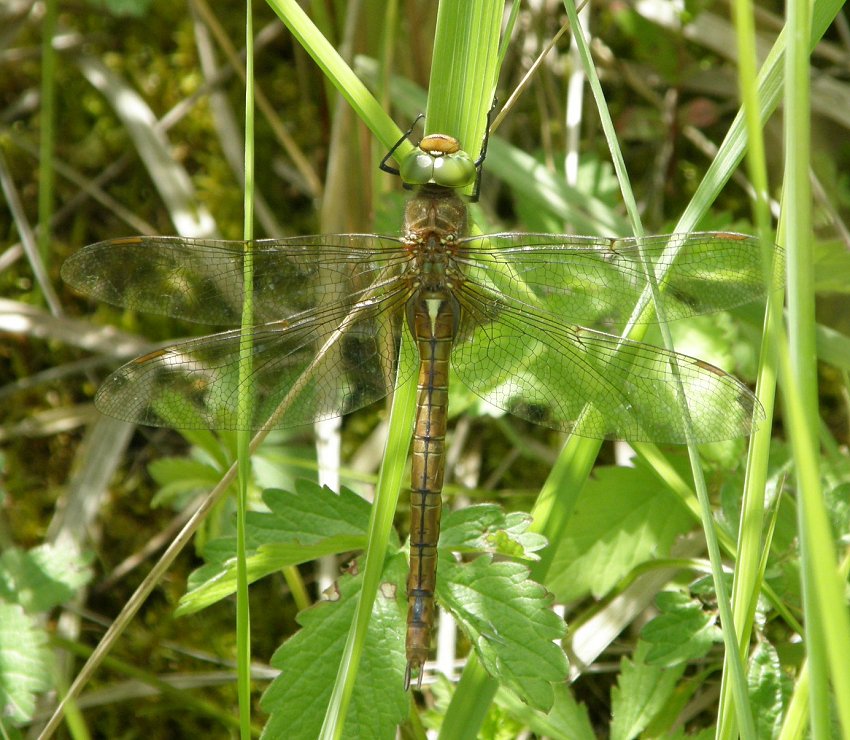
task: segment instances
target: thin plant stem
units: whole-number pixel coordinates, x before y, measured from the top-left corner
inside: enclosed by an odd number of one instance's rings
[[[246,555],[246,521],[251,470],[251,459],[249,450],[251,421],[253,416],[254,394],[251,382],[253,366],[253,337],[251,331],[254,322],[253,299],[253,207],[254,173],[253,22],[251,2],[246,0],[246,42],[244,224],[243,234],[245,249],[243,264],[243,299],[241,323],[238,398],[239,427],[237,435],[238,488],[236,523],[237,545],[236,559],[237,589],[237,664],[238,676],[237,689],[239,702],[240,734],[243,740],[250,738],[251,702],[251,687],[250,676],[251,656],[249,590]]]

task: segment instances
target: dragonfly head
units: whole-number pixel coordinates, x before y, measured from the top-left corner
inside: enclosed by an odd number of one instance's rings
[[[452,189],[463,188],[474,182],[477,172],[476,166],[470,155],[461,149],[458,140],[450,136],[441,134],[431,134],[423,138],[416,149],[400,163],[399,173],[405,186],[435,185]]]

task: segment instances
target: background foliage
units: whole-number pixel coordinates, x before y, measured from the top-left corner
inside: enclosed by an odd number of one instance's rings
[[[4,728],[43,722],[51,693],[75,676],[75,660],[88,653],[202,493],[214,485],[235,454],[233,438],[129,428],[95,416],[90,397],[109,369],[158,341],[195,331],[177,322],[89,304],[66,289],[57,278],[60,262],[84,244],[133,233],[240,236],[242,223],[239,49],[244,24],[241,5],[126,1],[60,5],[55,30],[57,65],[47,73],[39,46],[49,22],[44,6],[23,1],[0,8],[0,129],[6,209],[0,209],[0,332],[0,438],[3,448],[0,584],[0,644],[18,648],[0,670]],[[553,710],[502,687],[482,723],[479,736],[632,737],[714,734],[723,657],[697,513],[682,450],[644,451],[634,468],[614,467],[622,451],[611,443],[604,447],[561,541],[551,543],[552,563],[546,586],[566,612],[572,683],[555,685]],[[738,108],[733,32],[723,5],[695,3],[673,17],[668,4],[594,5],[588,19],[594,58],[647,231],[669,231],[690,202]],[[216,508],[133,622],[72,712],[68,733],[108,736],[190,737],[225,734],[235,724],[233,605],[227,588],[207,599],[230,551],[233,505],[228,499]],[[506,49],[496,93],[503,103],[519,90],[494,138],[476,218],[482,229],[624,234],[628,229],[606,143],[592,105],[566,95],[577,64],[564,34],[526,83],[523,76],[566,19],[560,3],[522,5]],[[255,457],[255,526],[278,511],[333,512],[338,528],[309,532],[306,517],[274,525],[277,535],[316,536],[310,557],[295,558],[285,539],[256,547],[254,566],[266,576],[251,585],[256,725],[274,736],[300,716],[304,737],[314,736],[324,710],[292,711],[329,688],[338,661],[324,646],[344,638],[349,598],[300,613],[326,588],[312,557],[338,553],[335,576],[364,545],[366,507],[349,497],[334,504],[314,484],[317,466],[311,431],[275,434]],[[269,102],[257,115],[257,237],[352,230],[397,233],[402,196],[375,168],[385,150],[338,100],[328,81],[268,8],[257,3],[257,92]],[[818,327],[822,484],[833,533],[846,548],[848,508],[847,325],[850,89],[847,80],[850,33],[841,15],[813,53],[814,254],[821,321]],[[534,557],[541,543],[529,540],[525,520],[564,440],[511,417],[499,417],[455,383],[448,508],[493,501],[505,509],[477,508],[446,534],[481,547],[489,532],[505,532],[489,552]],[[768,470],[765,573],[746,670],[758,737],[793,736],[804,656],[798,527],[792,461],[780,411]],[[435,24],[434,2],[314,3],[311,17],[378,96],[402,129],[425,105]],[[398,630],[388,594],[376,608],[375,654],[388,662],[368,666],[357,680],[369,691],[349,716],[351,736],[391,736],[398,721],[413,735],[442,724],[456,688],[443,678],[428,687],[427,701],[412,706],[400,691],[400,648],[383,637]],[[760,308],[751,308],[673,325],[676,347],[753,382],[759,358]],[[705,449],[702,456],[727,565],[734,565],[747,441],[739,440]],[[374,486],[387,410],[379,405],[344,420],[341,481],[365,497]],[[747,177],[738,169],[699,228],[753,231]],[[775,115],[765,127],[772,198],[782,195],[781,120]],[[769,46],[782,23],[781,7],[762,2],[759,6],[759,40]],[[52,131],[55,180],[46,203],[38,148]],[[403,572],[399,548],[408,530],[404,495],[387,573]],[[336,585],[343,597],[359,588],[354,564]],[[55,88],[55,124],[47,124],[45,76]],[[41,257],[20,245],[40,221]],[[443,597],[460,611],[474,601],[471,591]],[[285,662],[302,685],[273,681]],[[459,636],[458,655],[466,655],[475,634]],[[559,636],[545,618],[539,628],[547,641]],[[502,680],[516,692],[519,678]]]

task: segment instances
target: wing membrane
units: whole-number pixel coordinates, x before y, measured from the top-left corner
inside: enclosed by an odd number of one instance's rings
[[[666,319],[670,320],[726,309],[753,301],[765,294],[759,243],[754,237],[722,232],[697,232],[623,239],[553,234],[493,234],[464,240],[457,260],[465,266],[468,281],[503,293],[562,319],[621,329],[628,320],[646,285],[644,260],[655,269]]]
[[[532,312],[520,302],[500,303],[477,286],[466,284],[458,295],[464,311],[459,341],[452,355],[453,368],[464,383],[491,404],[535,423],[583,436],[600,439],[613,438],[683,444],[689,439],[674,370],[677,366],[692,424],[693,438],[698,443],[730,439],[748,433],[763,414],[754,394],[734,377],[706,363],[687,356],[560,321],[548,315]]]
[[[252,429],[295,426],[347,413],[387,395],[398,376],[410,378],[417,359],[397,357],[405,304],[417,287],[412,253],[399,239],[359,233],[256,241],[247,252],[243,242],[167,237],[132,237],[86,246],[63,265],[62,277],[87,295],[116,304],[204,323],[232,325],[240,322],[244,260],[253,260],[255,327],[205,336],[152,353],[123,366],[104,383],[95,400],[103,413],[136,423],[183,428],[236,429],[239,425],[239,357],[245,342],[252,344],[254,409],[248,425]],[[645,264],[656,272],[667,319],[679,318],[743,304],[765,294],[757,240],[739,234],[710,232],[617,239],[546,234],[497,234],[463,239],[448,251],[465,275],[450,281],[463,313],[451,362],[465,384],[495,405],[536,423],[590,437],[685,443],[687,434],[676,378],[678,372],[697,442],[712,441],[748,434],[761,411],[752,393],[733,377],[699,360],[582,327],[573,321],[622,327],[646,287]]]
[[[245,250],[245,242],[171,237],[132,237],[107,241],[87,246],[68,259],[62,266],[62,278],[84,294],[109,303],[151,313],[173,316],[188,321],[225,326],[240,324],[243,290],[243,262],[249,254],[253,262],[255,316],[260,323],[295,315],[316,306],[346,299],[357,289],[380,280],[383,274],[396,274],[410,258],[396,239],[371,235],[345,234],[254,241],[250,253]]]
[[[407,285],[399,281],[379,298],[361,294],[350,306],[346,301],[303,313],[289,320],[271,322],[245,330],[232,330],[188,341],[149,354],[122,366],[106,380],[97,393],[96,405],[103,413],[130,422],[183,429],[239,429],[239,359],[242,345],[249,339],[252,346],[252,372],[247,381],[255,399],[249,429],[292,427],[347,413],[387,396],[398,377],[403,380],[413,375],[416,363],[407,357],[399,368],[399,348],[402,308],[407,298]]]

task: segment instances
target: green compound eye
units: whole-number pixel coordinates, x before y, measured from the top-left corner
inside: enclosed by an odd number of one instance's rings
[[[434,159],[433,170],[433,182],[438,185],[451,188],[459,188],[467,186],[474,180],[476,173],[475,164],[469,155],[463,151]]]
[[[423,185],[433,181],[432,179],[435,167],[435,159],[430,155],[420,150],[416,150],[409,155],[406,159],[402,161],[399,167],[399,172],[403,183],[410,185]]]

